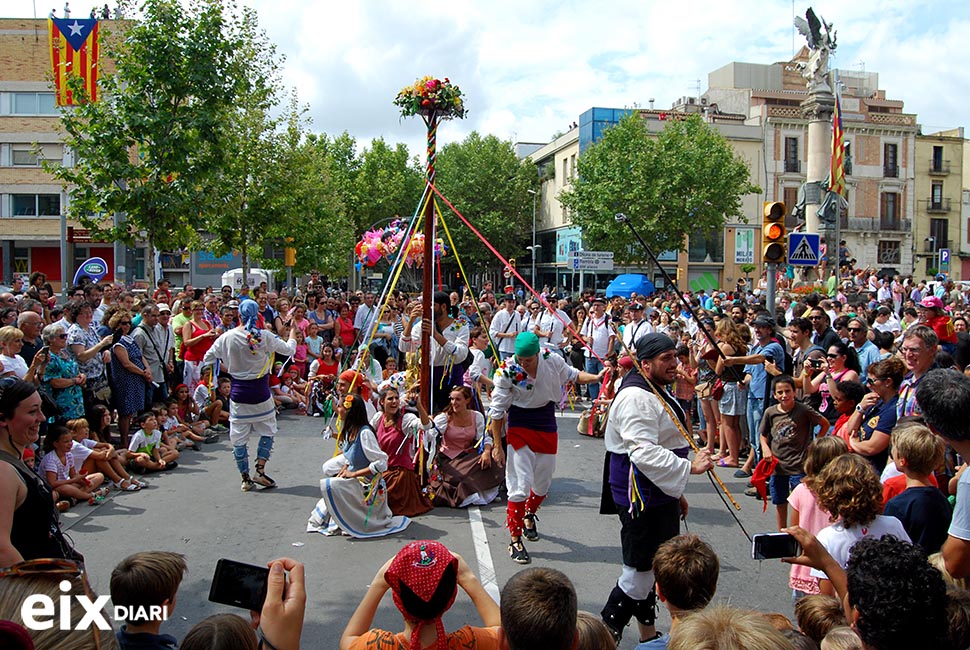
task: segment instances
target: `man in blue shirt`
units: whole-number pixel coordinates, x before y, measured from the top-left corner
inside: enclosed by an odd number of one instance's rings
[[[865,385],[867,378],[867,368],[873,363],[880,359],[880,352],[877,346],[868,340],[868,326],[864,319],[856,317],[852,317],[848,322],[849,342],[857,354],[861,369],[859,376],[859,381]]]
[[[745,465],[737,473],[738,478],[750,476],[755,462],[760,460],[760,444],[759,433],[761,420],[766,407],[770,382],[765,364],[770,361],[783,373],[785,360],[784,351],[780,344],[775,340],[775,320],[766,314],[760,314],[751,322],[757,339],[750,352],[750,356],[762,355],[765,359],[760,363],[753,363],[745,366],[745,374],[751,377],[748,383],[747,418],[751,451]]]

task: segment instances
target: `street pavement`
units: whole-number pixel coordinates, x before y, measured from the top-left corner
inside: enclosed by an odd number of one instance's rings
[[[493,593],[522,567],[508,559],[504,501],[468,510],[437,509],[414,520],[403,533],[367,541],[305,533],[306,520],[318,498],[322,462],[333,455],[334,442],[320,436],[324,420],[287,413],[280,417],[280,428],[268,473],[278,481],[279,488],[242,493],[227,437],[198,451],[185,450],[175,471],[148,476],[149,488],[136,493],[117,493],[100,506],[78,505],[61,519],[85,559],[94,591],[108,595],[112,567],[129,554],[147,550],[175,551],[186,555],[189,569],[179,589],[176,608],[161,630],[180,639],[196,623],[211,614],[238,610],[208,602],[209,585],[218,558],[260,564],[287,555],[306,564],[308,600],[302,646],[306,649],[336,650],[344,627],[378,568],[407,542],[420,539],[436,539],[463,556]],[[555,480],[539,515],[540,541],[527,544],[533,566],[558,568],[571,578],[576,588],[580,609],[598,613],[615,583],[621,562],[618,519],[598,514],[604,442],[577,434],[578,411],[568,409],[559,417],[560,443]],[[690,509],[685,527],[712,545],[721,559],[721,572],[715,602],[792,615],[791,592],[787,586],[788,566],[776,561],[752,561],[749,543],[706,476],[692,476],[687,491]],[[772,531],[775,519],[772,506],[763,515],[761,502],[743,495],[745,480],[733,478],[733,468],[716,470],[742,507],[738,515],[749,533]],[[479,621],[467,596],[461,593],[443,622],[449,631]],[[400,632],[404,625],[389,595],[384,597],[373,625]],[[635,625],[627,628],[620,648],[632,648],[636,642]],[[661,607],[658,629],[669,630],[669,614]],[[255,439],[249,453],[255,456]]]

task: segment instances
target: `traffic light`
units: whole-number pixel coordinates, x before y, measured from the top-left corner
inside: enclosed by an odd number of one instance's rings
[[[763,251],[762,262],[767,263],[784,264],[786,259],[786,232],[785,223],[786,207],[783,202],[764,202],[763,209]]]
[[[509,258],[508,263],[509,261],[509,265],[512,269],[516,268],[516,260],[513,256],[512,258]]]

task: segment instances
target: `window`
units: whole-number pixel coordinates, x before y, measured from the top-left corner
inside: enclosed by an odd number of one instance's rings
[[[56,194],[11,194],[11,214],[14,216],[56,216],[60,215],[60,196]]]
[[[11,94],[11,113],[21,115],[57,115],[59,111],[55,104],[55,97],[54,93],[46,92],[16,92]]]
[[[570,179],[575,178],[576,174],[577,166],[577,157],[574,153],[570,158]]]
[[[30,148],[13,148],[11,151],[11,165],[16,166],[35,167],[39,166],[39,157]]]
[[[943,156],[943,147],[938,145],[933,147],[933,151],[931,165],[931,171],[938,172],[942,172],[944,167]]]
[[[689,238],[688,253],[689,262],[710,263],[724,263],[724,229],[706,233],[698,231],[692,232]]]
[[[798,200],[799,187],[785,187],[783,191],[784,202],[787,210],[786,219],[786,227],[793,228],[799,220],[793,216],[793,212]]]
[[[930,235],[934,240],[935,251],[945,248],[949,248],[948,229],[948,219],[930,219]]]
[[[796,173],[800,171],[800,165],[798,149],[798,138],[794,137],[785,137],[785,172],[791,172]]]
[[[886,143],[884,146],[884,176],[895,178],[899,176],[898,159],[898,145],[894,143]]]
[[[884,266],[891,265],[896,265],[900,264],[900,241],[892,241],[880,240],[878,246],[878,254],[879,264]]]
[[[846,175],[852,175],[852,143],[847,140],[844,144],[844,171]]]
[[[899,194],[895,192],[884,192],[881,196],[880,227],[887,230],[895,230],[899,228],[900,212],[900,207]]]
[[[562,184],[564,185],[568,182],[570,178],[569,171],[569,162],[568,158],[563,158],[562,163]]]
[[[940,210],[943,206],[943,187],[942,183],[936,182],[932,184],[930,204],[931,209]]]
[[[17,274],[27,275],[30,271],[30,265],[29,261],[30,253],[30,249],[26,248],[14,247],[13,252],[13,272]]]

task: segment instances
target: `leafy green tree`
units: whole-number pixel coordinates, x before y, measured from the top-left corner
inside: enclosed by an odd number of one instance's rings
[[[559,200],[569,211],[572,223],[583,228],[585,248],[612,251],[620,263],[641,261],[643,253],[630,245],[630,234],[626,226],[615,221],[615,213],[625,213],[654,252],[684,249],[686,233],[722,230],[728,218],[745,219],[741,199],[747,194],[760,193],[761,189],[751,183],[748,165],[719,133],[695,115],[669,122],[657,136],[649,134],[646,123],[637,112],[631,112],[603,134],[602,138],[581,155],[578,162],[578,175],[572,187],[560,193]]]
[[[201,242],[194,226],[211,200],[211,178],[227,153],[218,147],[227,112],[237,97],[242,80],[234,63],[236,48],[245,41],[240,22],[224,4],[207,0],[148,0],[143,6],[138,20],[122,24],[125,33],[103,39],[103,55],[114,62],[116,72],[100,76],[101,101],[83,104],[62,114],[65,142],[75,153],[74,166],[52,165],[47,169],[71,188],[71,202],[67,212],[99,235],[133,245],[140,239],[147,240],[150,259],[147,266],[149,282],[154,283],[154,250],[176,249]],[[113,214],[124,214],[124,221],[115,225],[103,217]]]
[[[226,110],[224,127],[217,132],[219,150],[222,154],[220,164],[207,182],[209,199],[204,219],[205,228],[213,238],[208,247],[219,255],[239,250],[243,272],[248,273],[252,257],[261,258],[264,246],[275,241],[280,231],[298,227],[293,214],[288,211],[291,186],[296,179],[288,167],[287,146],[299,146],[303,127],[302,110],[293,96],[284,114],[278,111],[282,93],[275,48],[258,25],[255,12],[244,8],[240,20],[239,38],[231,62],[232,74],[240,80],[235,101]]]
[[[406,145],[399,143],[392,148],[381,138],[372,140],[370,147],[364,150],[360,158],[360,164],[354,179],[355,203],[351,214],[359,236],[373,224],[383,221],[390,221],[397,215],[407,220],[412,216],[420,199],[425,185],[423,173],[416,158],[411,158]]]
[[[525,254],[525,246],[531,242],[533,201],[529,189],[539,190],[535,166],[528,160],[519,160],[510,141],[500,139],[493,135],[482,136],[473,131],[462,142],[445,145],[437,154],[436,185],[461,214],[505,257],[518,257]],[[473,273],[503,266],[474,233],[467,227],[439,200],[440,206],[466,272]],[[452,274],[458,270],[453,254],[444,258],[443,264]],[[443,230],[438,234],[447,243]]]

